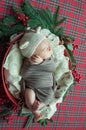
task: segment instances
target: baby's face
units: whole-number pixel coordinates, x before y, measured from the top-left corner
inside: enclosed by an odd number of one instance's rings
[[[35,52],[35,54],[36,54],[42,58],[42,59],[46,59],[50,58],[52,54],[52,50],[47,40],[46,39],[42,41],[37,48]]]

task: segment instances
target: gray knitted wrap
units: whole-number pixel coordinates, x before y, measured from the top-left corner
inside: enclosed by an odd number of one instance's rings
[[[23,87],[28,88],[30,88],[34,90],[36,94],[37,99],[38,99],[46,104],[48,104],[50,101],[52,97],[53,99],[54,93],[54,92],[56,85],[55,87],[54,83],[55,85],[54,78],[55,64],[53,58],[49,58],[51,59],[46,60],[40,64],[37,65],[31,64],[27,61],[27,58],[24,62],[23,67],[21,74],[23,78],[22,81],[23,79]]]

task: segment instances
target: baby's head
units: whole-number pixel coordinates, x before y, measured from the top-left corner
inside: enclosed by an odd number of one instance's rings
[[[44,59],[48,59],[50,56],[51,58],[52,50],[45,36],[39,32],[35,31],[37,32],[32,31],[32,32],[25,33],[23,37],[20,41],[19,46],[21,52],[23,56],[29,58],[33,56],[34,55],[36,55],[40,57],[44,60]]]
[[[38,46],[35,51],[34,54],[35,55],[37,55],[43,59],[47,59],[51,57],[52,53],[52,51],[51,47],[48,42],[47,39],[44,39]]]

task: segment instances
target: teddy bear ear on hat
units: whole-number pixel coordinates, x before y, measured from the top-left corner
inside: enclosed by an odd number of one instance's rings
[[[36,33],[39,34],[41,33],[41,26],[40,26],[36,28]]]
[[[29,41],[25,41],[27,42],[24,42],[24,44],[20,45],[20,49],[26,49],[24,48],[28,47],[29,43]]]

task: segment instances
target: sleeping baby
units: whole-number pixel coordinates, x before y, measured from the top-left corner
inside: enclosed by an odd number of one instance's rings
[[[20,41],[19,44],[19,48],[21,52],[21,53],[24,57],[24,61],[21,70],[21,77],[22,75],[21,85],[24,89],[25,87],[24,95],[25,103],[27,107],[34,115],[37,120],[39,120],[43,118],[43,114],[42,116],[39,112],[39,109],[43,108],[44,106],[49,104],[50,101],[54,98],[55,92],[57,88],[55,80],[54,74],[56,67],[52,54],[52,49],[50,45],[47,40],[47,39],[44,35],[40,33],[36,31],[34,31],[26,32],[23,37]]]

